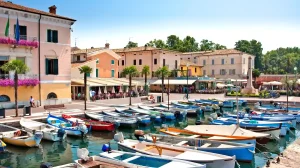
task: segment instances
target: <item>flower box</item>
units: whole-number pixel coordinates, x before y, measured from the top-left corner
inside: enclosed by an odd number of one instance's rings
[[[19,79],[18,82],[18,86],[35,86],[39,84],[39,80],[37,79]],[[0,86],[6,87],[8,86],[12,86],[10,87],[14,86],[14,80],[12,79],[0,79]]]
[[[0,37],[0,44],[6,44],[10,45],[14,48],[16,48],[16,46],[25,46],[34,48],[38,48],[39,44],[39,42],[35,40],[31,41],[27,40],[19,40],[18,44],[17,41],[14,39],[13,39],[6,37]]]

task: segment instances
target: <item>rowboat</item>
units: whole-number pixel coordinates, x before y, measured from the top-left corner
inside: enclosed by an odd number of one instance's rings
[[[20,123],[20,124],[25,130],[26,131],[32,133],[37,132],[41,132],[43,135],[43,139],[51,141],[61,141],[65,139],[67,135],[64,130],[60,128],[60,129],[50,125],[43,123],[35,121],[29,119],[21,118]]]
[[[210,105],[214,104],[218,105],[220,102],[221,101],[215,100],[208,100],[204,99],[200,99],[198,100],[193,100],[197,103],[200,103],[206,105]]]
[[[67,120],[66,120],[61,117],[54,116],[50,114],[49,114],[46,120],[47,120],[47,123],[55,127],[64,129],[67,134],[67,135],[78,136],[82,136],[88,133],[88,130],[85,124],[81,124],[77,125],[78,124],[73,124]]]
[[[117,118],[121,117],[126,118],[133,118],[137,119],[139,124],[146,125],[147,125],[151,124],[151,120],[149,116],[147,115],[143,115],[132,113],[128,113],[122,112],[124,111],[118,108],[115,108],[115,111],[117,112],[109,111],[102,111],[103,114],[113,117],[117,117]]]
[[[224,108],[233,108],[234,107],[234,103],[231,101],[225,100],[227,101],[223,101],[223,103],[222,103]]]
[[[133,163],[137,166],[153,167],[162,168],[180,167],[193,168],[205,168],[206,166],[204,165],[185,161],[172,158],[165,158],[157,156],[153,156],[137,153],[132,153],[112,150],[111,152],[104,152],[100,153],[100,156],[127,163]]]
[[[63,118],[73,123],[79,122],[77,123],[83,123],[90,129],[94,131],[111,131],[115,130],[115,125],[113,123],[101,121],[97,121],[89,119],[74,117],[64,114],[62,114],[62,118]]]
[[[184,137],[176,136],[172,136],[157,134],[148,134],[148,136],[146,136],[146,141],[150,140],[151,142],[155,139],[156,139],[156,143],[163,143],[167,145],[177,146],[190,149],[196,149],[202,151],[210,152],[229,156],[236,156],[237,161],[248,162],[252,162],[255,151],[255,146],[251,144],[245,144],[222,141],[220,141],[210,140],[202,138],[193,138],[197,136]]]
[[[34,134],[27,132],[23,130],[20,130],[16,128],[9,126],[1,124],[0,125],[0,137],[4,143],[17,146],[26,147],[35,147],[39,145],[43,136],[43,134],[39,132],[37,132]]]
[[[151,110],[147,110],[139,108],[134,108],[130,107],[130,109],[138,113],[152,115],[157,116],[161,116],[159,117],[164,118],[168,120],[175,120],[176,118],[174,113],[168,112],[163,112]]]
[[[173,113],[176,118],[177,114],[180,114],[179,119],[185,118],[187,114],[187,111],[189,111],[189,109],[184,110],[180,109],[169,109],[169,110],[163,107],[152,107],[139,105],[138,108],[141,109],[148,110],[152,110],[162,112],[166,112]]]
[[[137,127],[137,122],[139,121],[135,118],[131,118],[117,117],[112,116],[104,115],[101,113],[89,112],[85,112],[85,116],[88,118],[99,121],[102,121],[114,123],[115,125],[119,125],[121,127],[126,127],[133,128]]]
[[[168,145],[149,142],[126,139],[125,141],[122,133],[118,133],[114,136],[114,140],[118,142],[118,145],[119,149],[124,150],[130,152],[136,152],[148,155],[165,157],[169,158],[173,158],[197,163],[202,164],[206,164],[206,167],[211,168],[233,168],[235,165],[235,156],[229,156],[223,155],[207,152],[189,149],[176,146],[172,146]]]
[[[4,142],[0,140],[0,152],[4,152],[6,148],[6,144]]]

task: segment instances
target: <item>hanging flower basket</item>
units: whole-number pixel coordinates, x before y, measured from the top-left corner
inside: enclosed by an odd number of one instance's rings
[[[24,86],[29,87],[27,86],[32,86],[32,87],[37,85],[39,84],[39,80],[37,79],[22,79],[18,80],[18,86]],[[0,79],[0,86],[5,87],[13,87],[14,85],[14,80],[12,79]]]
[[[19,42],[18,42],[14,39],[9,38],[5,37],[0,37],[0,44],[6,44],[11,45],[12,48],[15,48],[19,46],[26,46],[30,48],[38,48],[39,44],[39,42],[35,40],[31,41],[27,40],[19,40]]]

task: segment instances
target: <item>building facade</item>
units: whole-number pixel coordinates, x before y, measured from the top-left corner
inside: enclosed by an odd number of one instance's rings
[[[202,70],[203,76],[208,76],[217,78],[221,78],[226,79],[224,78],[241,79],[246,78],[248,69],[248,57],[252,57],[252,64],[251,62],[252,67],[250,68],[254,68],[254,60],[255,56],[248,54],[242,52],[237,50],[231,49],[223,49],[225,50],[208,51],[204,52],[200,52],[184,53],[181,55],[181,59],[184,60],[190,61],[195,63],[198,65],[203,66]]]
[[[117,76],[121,77],[121,74],[120,74],[125,67],[133,65],[137,67],[138,71],[141,72],[143,67],[147,64],[150,68],[150,73],[149,78],[156,78],[155,74],[154,72],[159,68],[164,66],[168,66],[169,70],[178,70],[180,67],[180,52],[173,51],[157,48],[144,46],[144,47],[125,48],[123,49],[112,49],[121,57],[119,60],[119,75]],[[141,78],[143,77],[142,73],[135,78]]]
[[[199,65],[195,63],[185,60],[181,60],[180,65],[181,74],[179,75],[184,76],[186,76],[186,72],[188,68],[188,75],[192,77],[201,77],[202,75],[202,66]]]
[[[54,99],[56,103],[66,103],[71,101],[70,82],[71,84],[71,64],[69,60],[71,59],[71,49],[70,45],[71,35],[71,27],[76,20],[58,15],[56,13],[56,6],[49,7],[49,12],[46,12],[31,8],[15,4],[11,2],[0,1],[0,22],[3,23],[0,27],[0,32],[8,32],[0,34],[0,66],[11,60],[19,59],[25,62],[30,69],[26,74],[20,75],[21,79],[31,79],[33,78],[39,81],[39,84],[27,86],[20,86],[19,93],[19,100],[28,102],[30,96],[32,96],[42,104],[52,104]],[[14,101],[14,92],[12,87],[2,85],[0,88],[0,95],[4,95],[10,99],[10,101]],[[8,73],[6,72],[0,71],[0,76],[2,76],[2,80],[7,80],[12,79],[13,72]],[[19,26],[20,41],[17,43],[15,39],[15,31],[17,17],[18,18]],[[9,17],[9,26],[8,31],[6,31],[6,24]]]

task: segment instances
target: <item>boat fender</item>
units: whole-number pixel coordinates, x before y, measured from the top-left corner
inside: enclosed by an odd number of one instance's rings
[[[63,137],[65,133],[65,130],[61,128],[60,128],[57,133],[58,137]]]
[[[117,142],[123,142],[124,141],[124,137],[122,132],[119,132],[114,135],[114,140]]]
[[[20,131],[22,130],[16,130],[18,131],[14,132],[14,136],[16,137],[20,136],[22,132]]]
[[[79,124],[78,129],[84,134],[86,134],[88,131],[87,126],[84,124]]]
[[[49,163],[45,162],[47,163],[42,163],[40,166],[40,168],[52,168],[52,165],[53,164]]]
[[[111,153],[111,148],[109,144],[103,144],[102,149],[103,152],[106,152]]]
[[[41,132],[36,132],[34,135],[35,139],[42,139],[43,137],[43,133]]]

